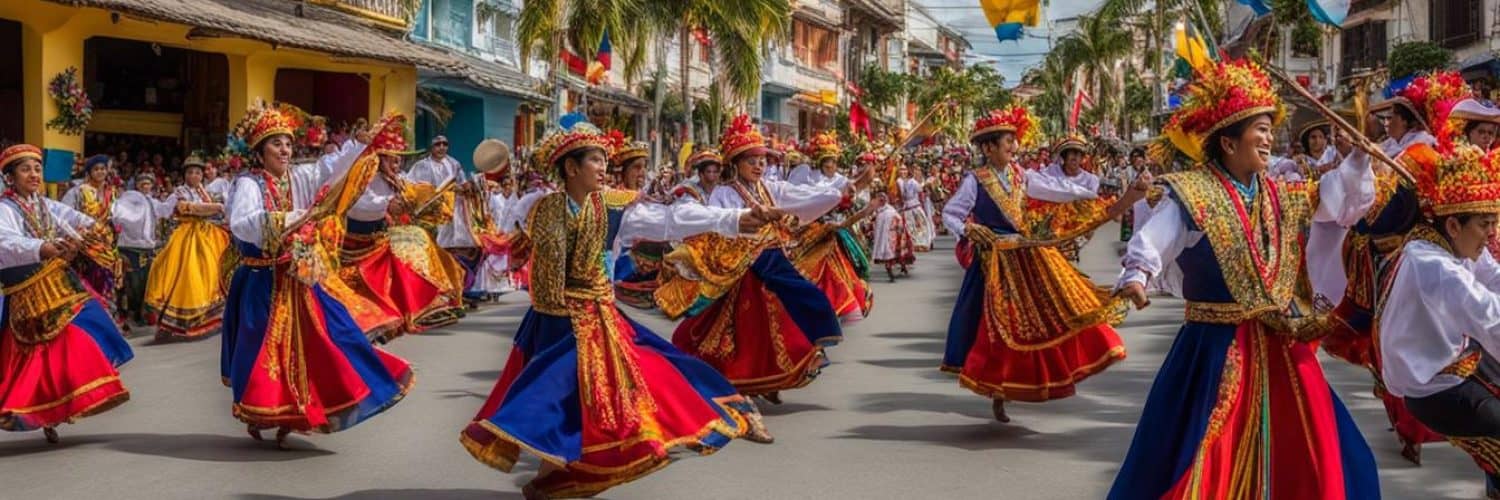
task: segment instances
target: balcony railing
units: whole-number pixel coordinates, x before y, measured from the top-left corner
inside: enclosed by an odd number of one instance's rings
[[[421,3],[409,0],[308,0],[309,3],[331,7],[375,22],[392,28],[405,29],[409,27],[413,12],[406,9],[411,8],[417,8]]]
[[[514,41],[506,38],[494,36],[481,36],[476,39],[476,47],[481,53],[489,55],[500,61],[514,64],[516,61],[516,45]]]

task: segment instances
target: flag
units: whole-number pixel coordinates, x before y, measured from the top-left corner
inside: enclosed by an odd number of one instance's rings
[[[1185,23],[1178,23],[1175,32],[1176,55],[1183,60],[1191,67],[1196,70],[1207,68],[1213,64],[1213,56],[1200,34]]]
[[[867,139],[873,139],[873,135],[871,129],[869,116],[858,100],[852,100],[850,108],[849,117],[851,131],[859,132],[863,132]]]
[[[1074,101],[1069,120],[1068,127],[1069,131],[1076,130],[1081,111],[1092,108],[1094,104],[1093,100],[1084,89],[1079,89]]]
[[[1241,4],[1245,5],[1251,8],[1257,17],[1266,15],[1271,11],[1270,7],[1265,3],[1265,0],[1236,0]]]
[[[988,22],[994,29],[997,37],[1000,41],[1019,40],[1025,26],[1037,26],[1041,19],[1041,0],[979,0]]]
[[[1341,27],[1348,13],[1350,6],[1350,0],[1307,0],[1309,10],[1312,15],[1317,21],[1336,27]]]
[[[592,85],[598,85],[607,81],[608,73],[611,68],[611,45],[609,33],[606,31],[602,39],[594,62],[589,63],[586,73],[586,79]]]

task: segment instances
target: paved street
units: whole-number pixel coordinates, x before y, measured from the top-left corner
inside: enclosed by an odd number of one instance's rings
[[[952,376],[937,372],[948,317],[961,275],[947,240],[920,259],[912,277],[893,284],[875,280],[876,308],[870,317],[846,327],[846,342],[832,351],[833,363],[811,387],[783,394],[783,406],[762,406],[777,443],[768,446],[739,441],[714,456],[686,459],[640,481],[607,491],[605,499],[919,498],[1102,499],[1128,446],[1146,393],[1181,318],[1180,301],[1157,298],[1153,309],[1133,314],[1122,329],[1130,358],[1082,385],[1077,396],[1043,405],[1013,404],[1009,426],[992,421],[988,401],[960,388]],[[0,435],[0,499],[379,498],[466,499],[520,498],[519,487],[536,469],[532,460],[508,476],[474,462],[457,442],[458,433],[479,406],[499,373],[527,300],[523,294],[513,294],[452,328],[394,342],[390,350],[414,362],[418,385],[402,404],[342,434],[293,437],[294,451],[277,451],[268,443],[253,443],[229,412],[229,392],[218,381],[219,339],[190,344],[152,345],[146,337],[132,341],[138,356],[122,373],[133,400],[112,412],[61,428],[63,443],[49,446],[38,433]],[[1371,396],[1369,374],[1340,362],[1324,360],[1330,380],[1358,420],[1379,461],[1385,498],[1481,498],[1481,474],[1468,458],[1444,443],[1429,444],[1423,468],[1402,461],[1378,401]],[[1099,281],[1111,281],[1117,268],[1116,228],[1108,225],[1085,251],[1085,268]],[[670,337],[670,323],[656,316],[627,309],[634,317]]]

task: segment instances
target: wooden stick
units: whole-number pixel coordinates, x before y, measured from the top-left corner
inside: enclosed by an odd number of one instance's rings
[[[1353,145],[1364,151],[1373,159],[1389,166],[1407,181],[1415,184],[1415,178],[1398,162],[1389,156],[1377,145],[1372,142],[1355,127],[1346,121],[1334,111],[1325,105],[1303,87],[1277,68],[1263,64],[1263,68],[1273,77],[1311,103],[1316,111],[1336,127],[1348,134]]]

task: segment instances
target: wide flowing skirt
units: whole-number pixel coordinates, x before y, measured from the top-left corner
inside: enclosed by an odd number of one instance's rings
[[[476,417],[461,433],[460,442],[479,462],[509,473],[523,449],[560,469],[534,480],[531,485],[551,497],[591,496],[613,486],[642,477],[671,463],[673,452],[683,448],[702,454],[710,454],[747,431],[746,415],[755,409],[711,366],[681,352],[643,326],[629,319],[610,303],[590,302],[575,307],[573,318],[528,311],[517,332],[512,351],[496,385]]]
[[[654,294],[661,285],[660,273],[662,268],[662,258],[671,249],[669,244],[657,242],[641,242],[626,250],[617,258],[613,270],[613,277],[616,296],[621,302],[636,308],[651,309],[656,307]]]
[[[822,291],[798,272],[781,249],[769,249],[760,253],[749,269],[728,292],[716,299],[700,312],[680,323],[674,333],[673,342],[678,348],[704,361],[721,373],[743,394],[756,395],[801,387],[809,384],[826,362],[822,347],[838,343],[843,338],[838,316]]]
[[[1123,319],[1123,304],[1109,297],[1109,291],[1097,286],[1050,247],[999,251],[981,250],[974,253],[975,261],[968,267],[950,321],[942,370],[959,374],[960,385],[980,395],[995,399],[1039,402],[1073,396],[1078,383],[1126,357],[1125,346],[1111,325]]]
[[[221,269],[231,241],[228,230],[202,219],[187,219],[176,228],[152,264],[147,281],[145,299],[146,306],[158,316],[158,336],[179,339],[199,339],[221,330],[226,288]]]
[[[905,226],[916,252],[925,252],[931,249],[934,238],[935,231],[932,220],[924,209],[920,206],[902,210],[902,216],[905,222]]]
[[[868,316],[873,306],[873,295],[864,279],[860,278],[837,231],[830,232],[818,241],[812,243],[797,256],[795,264],[801,274],[818,287],[829,300],[838,316]]]
[[[347,429],[400,402],[413,383],[413,374],[406,361],[371,345],[347,304],[361,304],[360,300],[335,280],[326,280],[327,285],[306,286],[289,276],[284,264],[277,266],[240,266],[232,279],[228,297],[221,360],[221,375],[233,394],[233,413],[239,419],[256,427],[287,427],[294,430],[330,433]]]
[[[1233,325],[1214,325],[1194,322],[1183,325],[1149,393],[1134,439],[1108,498],[1115,500],[1178,498],[1379,499],[1379,484],[1374,458],[1346,409],[1326,382],[1316,356],[1316,345],[1271,334],[1256,321]]]
[[[381,340],[387,340],[403,334],[415,333],[455,323],[460,316],[464,269],[452,255],[438,248],[428,233],[415,226],[395,226],[377,236],[363,235],[346,239],[343,248],[344,266],[340,271],[340,278],[358,295],[400,318],[400,327],[386,331]]]
[[[463,300],[476,301],[483,298],[483,292],[479,290],[475,286],[481,264],[486,254],[479,247],[464,247],[460,248],[445,248],[460,265],[464,272],[461,292]]]
[[[26,431],[55,426],[106,411],[127,401],[130,395],[120,380],[117,368],[132,359],[133,354],[107,310],[95,299],[90,298],[73,308],[75,315],[54,337],[39,342],[23,341],[10,327],[11,301],[6,301],[0,331],[0,431]]]
[[[872,231],[871,259],[876,263],[889,264],[912,264],[915,260],[914,248],[910,232],[906,229],[907,225],[902,215],[894,210],[883,210],[876,215]]]

